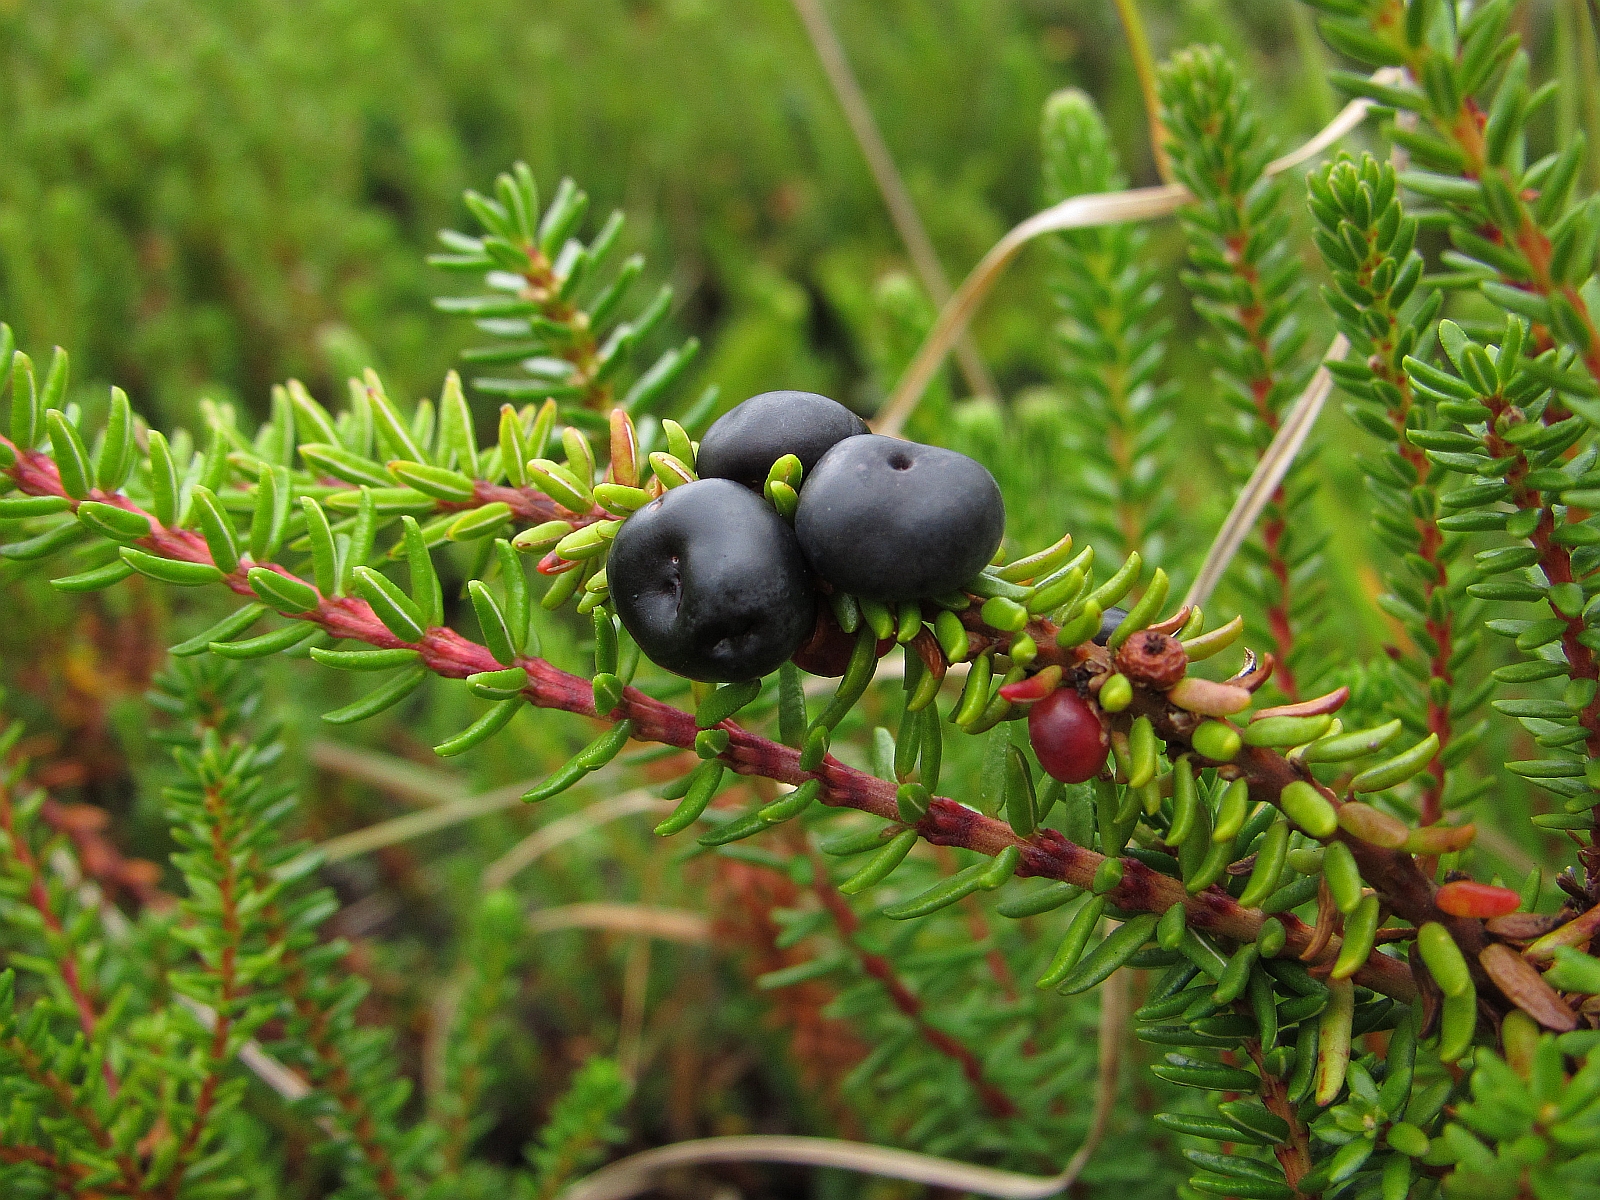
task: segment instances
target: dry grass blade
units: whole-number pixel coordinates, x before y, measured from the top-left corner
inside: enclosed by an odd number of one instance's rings
[[[1276,491],[1307,438],[1333,386],[1331,375],[1325,366],[1320,366],[1290,411],[1240,493],[1211,546],[1197,577],[1184,598],[1184,604],[1204,607],[1239,549],[1250,534],[1262,510]],[[1348,342],[1341,333],[1331,342],[1326,358],[1340,360],[1348,350]]]
[[[332,838],[314,847],[308,853],[320,855],[325,861],[337,861],[354,857],[521,804],[521,796],[536,782],[530,780],[511,785],[477,796],[459,798],[436,807],[410,813]]]
[[[1175,212],[1189,197],[1189,192],[1179,184],[1117,192],[1076,196],[1031,217],[1005,234],[970,273],[944,307],[884,407],[871,424],[874,432],[897,437],[948,352],[1005,268],[1029,241],[1045,233],[1161,217]]]
[[[624,1078],[631,1082],[637,1081],[643,1051],[644,1031],[653,942],[647,936],[635,936],[629,945],[623,974],[623,994],[616,1055],[617,1061]]]
[[[307,851],[321,856],[326,861],[338,861],[367,853],[517,805],[523,794],[539,780],[527,779],[478,795],[465,795],[455,778],[419,767],[396,758],[321,741],[313,745],[313,761],[321,767],[366,782],[400,798],[433,806],[331,838]],[[590,783],[603,783],[609,772],[590,776]]]
[[[310,758],[315,767],[371,785],[397,799],[418,807],[432,807],[462,798],[465,794],[461,779],[452,773],[431,769],[392,755],[380,753],[320,738],[310,745]]]
[[[1100,992],[1101,1010],[1098,1043],[1099,1060],[1095,1088],[1095,1098],[1090,1127],[1082,1143],[1059,1177],[1063,1191],[1072,1186],[1090,1159],[1107,1131],[1117,1101],[1121,1070],[1127,1040],[1130,1003],[1131,975],[1127,970],[1118,970],[1102,986]]]
[[[1147,33],[1136,0],[1115,0],[1115,5],[1126,37],[1143,101],[1150,134],[1151,153],[1162,183],[1172,183],[1170,159],[1166,149],[1157,91],[1156,68]]]
[[[944,358],[1005,268],[1027,243],[1041,234],[1173,215],[1191,197],[1186,188],[1174,185],[1074,197],[1028,218],[1005,235],[974,268],[947,303],[873,424],[873,431],[897,437]],[[1358,98],[1349,103],[1317,135],[1293,151],[1271,162],[1266,171],[1277,175],[1317,156],[1361,124],[1372,102]],[[1397,73],[1387,68],[1373,77],[1386,82]]]
[[[669,1168],[728,1162],[759,1162],[842,1169],[1006,1200],[1037,1200],[1059,1194],[1066,1186],[1059,1177],[1037,1177],[964,1164],[907,1151],[826,1138],[758,1135],[721,1137],[682,1142],[644,1152],[622,1160],[578,1182],[562,1194],[562,1200],[626,1200],[652,1189],[655,1173]]]
[[[578,812],[551,822],[528,836],[488,866],[481,877],[484,890],[493,890],[507,885],[511,879],[547,852],[608,822],[643,812],[664,812],[672,809],[674,804],[643,789],[635,789],[593,804]]]
[[[640,934],[665,940],[689,943],[704,943],[711,939],[712,928],[710,918],[690,910],[611,902],[581,902],[535,911],[528,917],[529,932],[539,934],[574,928],[598,929],[631,934]]]
[[[652,1189],[655,1173],[671,1168],[729,1162],[760,1162],[841,1169],[1003,1200],[1039,1200],[1069,1191],[1104,1136],[1115,1105],[1129,1013],[1128,972],[1115,974],[1101,990],[1102,1010],[1099,1040],[1100,1063],[1090,1130],[1061,1174],[1045,1177],[1002,1171],[906,1151],[837,1139],[788,1136],[731,1136],[682,1142],[636,1154],[608,1166],[569,1187],[560,1200],[627,1200]]]
[[[848,62],[821,0],[793,0],[793,3],[872,174],[894,226],[926,291],[938,307],[946,304],[951,294],[947,277],[906,186]],[[964,334],[955,343],[956,361],[973,395],[997,396],[996,386],[970,338]]]
[[[1524,877],[1537,866],[1541,865],[1540,860],[1517,844],[1505,833],[1487,824],[1477,826],[1476,848],[1501,860],[1505,866]]]

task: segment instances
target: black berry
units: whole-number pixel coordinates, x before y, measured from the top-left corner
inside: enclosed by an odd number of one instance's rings
[[[803,481],[795,529],[810,566],[836,589],[882,601],[918,599],[947,593],[970,582],[991,559],[1003,536],[1005,512],[1000,492],[991,474],[977,461],[951,450],[870,434],[847,439],[828,451]]]
[[[696,466],[700,477],[731,479],[760,491],[773,464],[787,453],[797,455],[807,476],[824,454],[840,440],[868,432],[864,422],[844,406],[818,393],[785,390],[764,393],[746,400],[718,419],[707,431],[698,449]]]
[[[1099,630],[1092,638],[1093,643],[1100,646],[1104,646],[1108,644],[1110,638],[1120,624],[1128,615],[1128,610],[1114,606],[1104,610]]]
[[[760,496],[724,479],[704,479],[678,486],[632,515],[617,532],[606,566],[610,592],[624,626],[649,658],[668,670],[697,680],[731,682],[758,678],[782,664],[812,633],[815,622],[815,597],[797,541],[789,526]]]

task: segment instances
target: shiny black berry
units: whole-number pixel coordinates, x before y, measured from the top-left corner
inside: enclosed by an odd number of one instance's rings
[[[820,458],[840,440],[868,432],[864,421],[842,405],[817,393],[785,390],[764,393],[744,401],[719,418],[704,435],[697,454],[697,471],[702,478],[728,478],[760,491],[774,462],[788,453],[798,457],[807,476]]]
[[[1100,646],[1107,645],[1110,638],[1120,624],[1128,615],[1128,610],[1116,606],[1104,610],[1099,630],[1092,638],[1093,643]]]
[[[847,439],[828,451],[803,481],[795,528],[808,562],[819,575],[837,589],[883,602],[919,599],[949,592],[969,583],[990,560],[1003,538],[1005,513],[1001,494],[991,474],[977,461],[951,450],[870,434]]]
[[[630,516],[616,534],[606,566],[610,592],[623,625],[650,659],[669,670],[696,680],[731,682],[758,678],[782,664],[811,635],[815,622],[815,597],[797,541],[789,526],[760,496],[724,479],[704,479],[678,486]]]

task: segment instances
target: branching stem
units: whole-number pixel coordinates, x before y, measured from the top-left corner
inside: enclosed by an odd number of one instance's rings
[[[52,936],[66,947],[57,962],[63,983],[72,998],[85,1039],[93,1043],[99,1017],[91,986],[83,977],[77,954],[53,905],[39,865],[22,833],[16,826],[11,787],[0,781],[0,829],[7,835],[10,852],[27,877],[27,898]],[[101,1066],[109,1095],[115,1098],[120,1084],[108,1057]]]
[[[167,1200],[174,1200],[201,1144],[216,1101],[224,1070],[230,1060],[229,1041],[235,1026],[235,1010],[242,993],[237,962],[244,938],[240,916],[238,859],[227,802],[220,787],[213,785],[205,787],[204,809],[210,819],[212,856],[222,869],[216,883],[222,937],[221,950],[214,969],[217,979],[216,1018],[207,1052],[206,1075],[200,1087],[191,1124],[186,1130],[171,1173],[159,1194]]]
[[[926,840],[992,856],[1013,845],[1021,851],[1018,873],[1090,886],[1105,857],[1048,829],[1020,839],[1007,824],[940,796],[914,828]],[[817,779],[824,803],[864,811],[890,822],[899,822],[894,786],[827,756],[815,772],[800,769],[800,752],[729,723],[724,723],[730,742],[721,757],[735,771],[795,785]],[[691,748],[698,734],[693,715],[627,687],[612,713],[596,714],[592,682],[535,657],[518,660],[529,677],[522,695],[534,706],[612,720],[630,719],[635,739]],[[434,674],[456,679],[501,668],[487,649],[447,627],[431,627],[417,643],[405,643],[388,630],[363,600],[347,597],[320,597],[315,608],[297,615],[336,637],[354,639],[379,648],[411,647]],[[1187,906],[1190,926],[1248,942],[1257,936],[1264,917],[1259,910],[1245,909],[1217,886],[1190,897],[1181,881],[1126,857],[1122,882],[1106,896],[1109,902],[1129,912],[1163,912],[1177,902]],[[1355,853],[1364,879],[1376,889],[1385,906],[1416,926],[1434,919],[1449,927],[1471,963],[1486,941],[1481,921],[1443,914],[1433,903],[1433,887],[1408,854],[1378,848],[1340,833]],[[1222,771],[1248,780],[1252,800],[1279,803],[1284,786],[1299,779],[1314,783],[1306,769],[1266,749],[1246,747]],[[1135,688],[1133,704],[1118,720],[1147,715],[1172,752],[1185,750],[1200,718],[1171,704],[1163,693],[1141,685]],[[1036,619],[1025,630],[1041,649],[1038,662],[1089,675],[1111,670],[1106,650],[1090,644],[1058,648],[1052,623]],[[1361,985],[1404,1000],[1417,994],[1409,969],[1397,960],[1377,953],[1354,976]],[[27,494],[65,496],[54,463],[43,453],[18,450],[11,476]],[[162,528],[151,519],[153,532],[138,543],[150,552],[190,562],[211,563],[204,540],[190,531]],[[1311,942],[1312,930],[1290,914],[1282,914],[1289,954],[1297,954]],[[243,596],[254,596],[243,567],[223,579],[227,587]],[[105,502],[143,512],[123,496],[105,496]],[[331,1060],[335,1083],[342,1077],[336,1054]],[[995,633],[992,642],[1004,646],[1010,635]],[[353,1091],[340,1102],[356,1101],[353,1117],[361,1112]],[[370,1147],[391,1171],[380,1145]],[[302,987],[295,1002],[303,1006],[309,998]],[[301,1011],[314,1024],[320,1013]]]
[[[837,926],[841,939],[867,973],[883,985],[895,1007],[914,1024],[924,1041],[957,1063],[991,1115],[998,1118],[1011,1118],[1019,1114],[1016,1106],[1000,1088],[984,1079],[981,1062],[974,1053],[957,1039],[930,1023],[923,1002],[899,976],[888,959],[861,947],[855,940],[860,921],[846,899],[831,882],[825,865],[813,855],[813,889]]]

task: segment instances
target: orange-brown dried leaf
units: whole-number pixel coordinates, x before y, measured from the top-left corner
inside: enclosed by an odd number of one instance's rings
[[[1479,953],[1480,965],[1499,990],[1514,1004],[1545,1028],[1558,1032],[1565,1032],[1576,1028],[1577,1018],[1570,1008],[1532,965],[1509,946],[1495,942]]]

